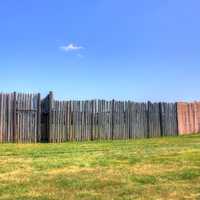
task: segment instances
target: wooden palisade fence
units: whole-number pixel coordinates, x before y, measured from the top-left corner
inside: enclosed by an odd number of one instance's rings
[[[0,93],[0,142],[54,142],[77,141],[95,140],[118,139],[152,138],[152,137],[171,136],[181,134],[200,133],[200,103],[153,103],[149,102],[145,103],[138,103],[130,101],[117,101],[113,100],[109,101],[101,100],[79,101],[62,101],[54,100],[52,91],[43,99],[40,98],[40,94],[24,94],[15,92],[10,94]]]
[[[178,133],[177,114],[176,103],[137,103],[129,101],[114,101],[116,100],[108,101],[102,100],[80,101],[58,101],[53,99],[52,93],[50,93],[43,101],[42,105],[47,105],[43,106],[45,111],[42,118],[49,124],[43,129],[47,131],[42,131],[46,137],[46,141],[51,142],[77,141],[94,140],[117,139],[131,139],[177,135]]]
[[[27,94],[15,93],[15,92],[11,94],[5,94],[1,93],[0,96],[0,142],[36,142],[41,140],[40,115],[41,117],[40,107],[41,109],[40,102],[40,94]]]

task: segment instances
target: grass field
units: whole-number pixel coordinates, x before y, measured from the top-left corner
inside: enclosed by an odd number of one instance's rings
[[[0,144],[0,199],[7,200],[16,199],[23,200],[36,199],[40,200],[53,199],[61,200],[80,199],[90,200],[97,199],[114,199],[118,200],[139,199],[200,199],[200,135],[195,135],[191,136],[176,137],[153,139],[121,141],[82,142],[78,143],[50,144]]]

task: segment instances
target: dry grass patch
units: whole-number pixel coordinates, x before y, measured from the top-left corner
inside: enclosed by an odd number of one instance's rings
[[[164,173],[171,172],[175,171],[180,170],[180,166],[176,165],[172,165],[158,164],[154,164],[146,163],[148,164],[143,163],[145,164],[140,165],[142,164],[137,164],[130,167],[129,168],[130,172],[133,173],[137,174],[138,175],[152,175],[156,176]]]

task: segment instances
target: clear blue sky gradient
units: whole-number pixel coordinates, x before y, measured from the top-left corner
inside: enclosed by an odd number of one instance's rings
[[[55,91],[55,97],[59,99],[91,99],[95,98],[143,101],[149,100],[154,101],[200,100],[200,0],[118,0],[20,0],[6,0],[0,2],[0,90],[4,92],[10,92],[15,90],[21,92],[41,92],[43,96],[50,90]],[[73,44],[84,48],[71,51],[64,51],[59,47]]]

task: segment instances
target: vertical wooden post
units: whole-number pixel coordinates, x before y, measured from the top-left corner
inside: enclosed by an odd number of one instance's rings
[[[9,95],[10,94],[6,95],[6,111],[7,115],[6,120],[7,120],[6,127],[6,137],[4,139],[5,141],[10,142],[9,133],[9,113],[10,115],[9,110]]]
[[[159,102],[159,111],[160,125],[160,131],[162,137],[163,135],[163,124],[162,111],[162,104],[163,103]]]
[[[37,142],[41,142],[41,97],[40,93],[38,93],[38,97],[37,108],[37,136],[36,140]]]
[[[176,119],[176,135],[179,135],[179,127],[178,114],[178,104],[176,101],[175,105]]]
[[[128,101],[128,136],[130,140],[131,136],[131,125],[130,121],[131,115],[131,103],[132,102]]]
[[[16,142],[16,102],[17,104],[16,99],[16,92],[14,92],[13,95],[13,139],[12,137],[13,142]]]
[[[49,105],[48,110],[48,116],[49,114],[48,121],[48,132],[47,136],[48,138],[47,139],[48,141],[51,140],[52,130],[52,113],[53,99],[53,92],[51,91],[49,92],[49,96],[48,107]]]
[[[115,114],[114,109],[115,109],[114,104],[114,98],[112,101],[111,112],[112,114],[111,119],[112,117],[111,126],[111,137],[112,141],[114,137],[114,119],[115,115],[114,117]]]
[[[94,121],[93,123],[94,117],[94,102],[92,99],[91,104],[91,108],[92,106],[91,113],[91,132],[90,130],[91,134],[90,132],[91,136],[91,140],[95,139],[94,138],[93,133],[93,127]]]
[[[149,100],[147,103],[147,138],[151,137],[150,136],[150,106],[151,102]]]

